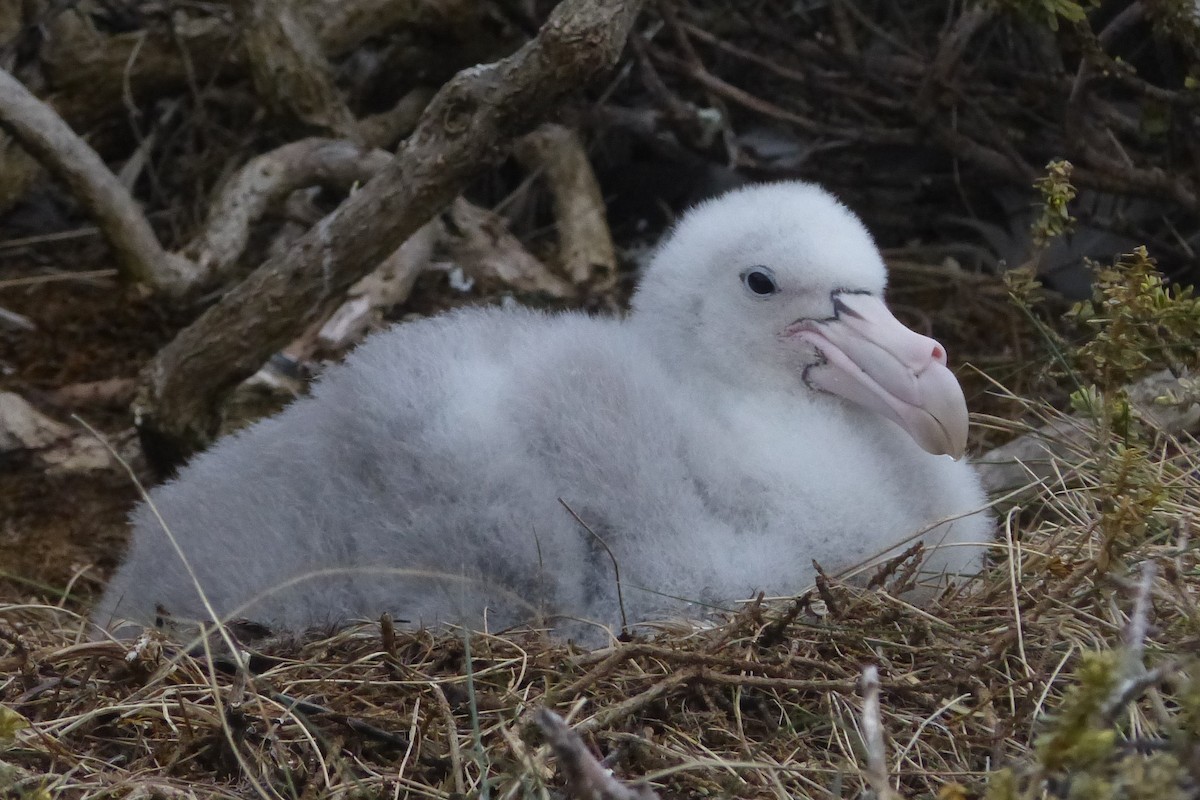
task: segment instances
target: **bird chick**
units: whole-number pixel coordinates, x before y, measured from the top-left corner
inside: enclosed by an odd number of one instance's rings
[[[688,211],[659,248],[624,319],[477,307],[397,326],[371,337],[284,412],[214,444],[133,512],[130,549],[92,617],[101,626],[150,623],[160,608],[181,619],[248,618],[288,631],[388,612],[415,625],[509,626],[532,621],[578,637],[584,622],[609,627],[728,605],[761,592],[774,596],[801,592],[814,579],[814,559],[832,572],[893,555],[919,538],[930,551],[924,567],[929,583],[977,571],[993,529],[978,478],[964,460],[968,410],[941,345],[902,326],[884,304],[886,266],[863,224],[828,193],[808,183],[790,182],[741,188]]]

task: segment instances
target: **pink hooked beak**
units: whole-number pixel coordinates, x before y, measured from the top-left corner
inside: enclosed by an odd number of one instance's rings
[[[897,423],[927,452],[960,458],[965,452],[968,429],[968,413],[962,389],[947,365],[945,350],[937,341],[912,331],[897,320],[882,301],[868,294],[834,293],[835,318],[824,320],[800,320],[788,327],[786,334],[813,345],[826,360],[807,369],[804,377],[810,386],[842,397],[881,414]]]

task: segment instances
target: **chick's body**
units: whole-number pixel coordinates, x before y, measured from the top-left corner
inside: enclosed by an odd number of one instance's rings
[[[295,629],[386,612],[415,624],[455,623],[495,628],[542,619],[570,631],[570,618],[620,625],[613,560],[620,568],[625,608],[631,623],[688,610],[685,600],[726,605],[757,593],[792,595],[812,581],[814,559],[833,571],[882,554],[924,528],[930,545],[987,541],[991,524],[981,513],[934,526],[934,522],[982,508],[984,497],[968,465],[926,453],[894,422],[838,397],[779,380],[716,371],[679,352],[691,337],[702,344],[709,331],[678,331],[680,310],[660,309],[650,294],[627,320],[516,310],[472,309],[398,326],[372,337],[284,412],[219,442],[151,496],[195,574],[195,583],[147,505],[134,512],[131,548],[93,618],[102,625],[118,618],[150,623],[159,607],[185,620],[210,617],[194,584],[202,586],[214,613]],[[939,549],[928,568],[969,573],[981,563],[978,547]]]

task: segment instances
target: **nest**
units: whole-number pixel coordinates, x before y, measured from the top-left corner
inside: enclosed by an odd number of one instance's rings
[[[756,600],[706,626],[678,623],[588,653],[530,630],[499,633],[400,631],[386,619],[294,639],[228,647],[221,635],[186,649],[151,630],[135,643],[89,642],[83,618],[61,606],[17,605],[2,607],[0,781],[26,796],[395,797],[549,797],[562,795],[563,750],[547,745],[536,723],[541,709],[556,710],[617,775],[663,796],[814,797],[877,796],[1008,797],[1194,797],[1200,788],[1195,758],[1200,702],[1195,666],[1183,654],[1195,648],[1199,565],[1189,526],[1200,501],[1200,478],[1193,450],[1172,439],[1132,455],[1115,439],[1096,432],[1080,450],[1058,459],[1054,479],[1033,481],[998,507],[999,531],[987,573],[920,608],[899,598],[919,552],[883,566],[865,589],[822,576],[817,586],[793,600]]]
[[[1182,433],[1128,441],[1107,426],[1075,421],[1084,434],[995,502],[999,531],[985,574],[919,608],[901,599],[919,551],[885,566],[864,589],[829,577],[796,598],[757,599],[705,625],[670,624],[590,653],[533,632],[400,632],[384,619],[289,640],[234,642],[232,629],[189,648],[152,630],[136,642],[93,641],[78,608],[41,602],[0,604],[0,794],[22,797],[637,797],[793,797],[1182,798],[1200,795],[1200,686],[1197,668],[1200,572],[1190,524],[1200,503],[1196,442]],[[660,2],[643,16],[622,65],[601,97],[517,145],[525,178],[497,172],[437,185],[507,209],[505,220],[458,197],[434,222],[437,242],[483,284],[619,306],[608,231],[570,227],[566,200],[603,196],[616,228],[657,227],[719,179],[809,176],[835,185],[869,218],[894,266],[892,300],[907,323],[938,336],[992,377],[966,378],[973,407],[996,415],[976,431],[981,447],[1065,418],[1019,397],[1047,394],[1029,367],[1045,359],[993,272],[1030,254],[1026,191],[1050,156],[1068,155],[1092,200],[1075,211],[1089,227],[1149,243],[1172,275],[1194,276],[1197,100],[1193,82],[1200,29],[1179,3],[1131,3],[1086,14],[1077,2],[938,5],[910,3]],[[347,142],[352,121],[331,95],[264,85],[263,37],[227,59],[187,59],[180,54],[226,52],[238,33],[270,32],[276,14],[243,25],[221,4],[84,3],[28,21],[6,48],[27,85],[48,87],[52,109],[138,184],[163,241],[146,246],[213,266],[219,293],[289,247],[391,157]],[[308,22],[329,63],[306,72],[318,84],[337,80],[367,145],[391,149],[412,131],[435,88],[460,69],[510,53],[543,21],[532,2],[416,4],[311,1]],[[26,337],[0,354],[24,365],[23,388],[64,389],[60,409],[101,388],[123,410],[134,387],[97,380],[132,375],[183,321],[102,288],[104,320],[140,337],[122,340],[122,371],[96,336],[76,332],[77,307],[58,298],[51,337]],[[406,253],[399,239],[393,252],[340,261],[376,272],[322,346],[333,350],[402,306],[433,253]],[[0,163],[0,208],[15,204],[39,175],[30,157]],[[316,173],[256,196],[252,158]],[[311,357],[305,304],[274,337]],[[254,335],[228,337],[241,364],[250,345],[274,352],[253,313]],[[322,99],[333,113],[283,101],[263,127],[259,100]],[[17,537],[27,563],[75,566]],[[49,303],[37,293],[5,302],[44,316]],[[179,396],[221,383],[207,367]],[[49,491],[41,480],[24,475],[19,499]],[[1016,392],[980,398],[995,377]],[[63,235],[39,230],[7,251]],[[14,275],[9,288],[63,277]],[[109,269],[73,274],[72,282],[113,277]],[[290,138],[298,131],[335,137],[332,143]],[[89,539],[73,510],[71,538]],[[509,139],[535,123],[503,129]]]

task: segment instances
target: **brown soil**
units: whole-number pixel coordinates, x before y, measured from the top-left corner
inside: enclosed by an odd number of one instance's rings
[[[55,419],[66,421],[75,412],[109,436],[131,428],[127,410],[99,408],[70,409],[53,406],[46,393],[65,385],[87,381],[134,377],[141,366],[185,320],[125,288],[111,278],[58,280],[23,286],[5,286],[4,281],[111,267],[105,247],[98,241],[65,246],[39,246],[36,253],[0,253],[0,306],[29,318],[37,327],[33,332],[0,328],[0,390],[15,391]],[[59,601],[65,588],[71,586],[73,604],[93,593],[118,558],[124,539],[124,515],[137,497],[132,483],[123,475],[106,474],[51,477],[30,464],[0,462],[0,600],[33,599]]]

